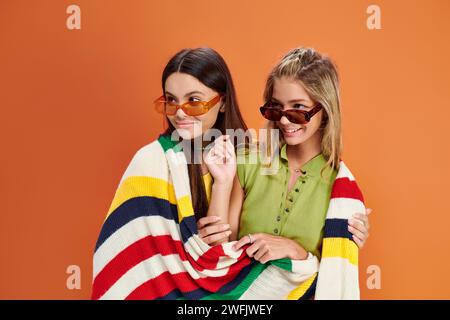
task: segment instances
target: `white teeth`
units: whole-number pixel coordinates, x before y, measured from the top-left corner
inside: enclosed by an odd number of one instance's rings
[[[295,129],[289,130],[285,129],[284,131],[288,133],[291,133],[299,131],[301,128],[297,128],[299,129]]]

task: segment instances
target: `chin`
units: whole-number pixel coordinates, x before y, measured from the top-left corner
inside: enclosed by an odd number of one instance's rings
[[[193,133],[188,130],[184,129],[177,128],[176,130],[179,136],[184,140],[189,140],[193,139]]]
[[[302,137],[283,137],[287,145],[297,145],[302,143],[307,140],[308,139],[306,139]]]

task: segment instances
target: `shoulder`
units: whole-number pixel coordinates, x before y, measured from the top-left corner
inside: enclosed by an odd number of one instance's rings
[[[161,144],[158,140],[155,140],[139,148],[135,153],[132,159],[132,162],[135,162],[148,161],[148,159],[152,159],[154,162],[157,158],[161,158],[164,154],[164,150]]]
[[[352,198],[360,201],[364,204],[364,198],[362,193],[358,185],[354,176],[350,170],[345,163],[341,160],[339,164],[339,168],[337,171],[336,177],[333,184],[333,193],[335,197]]]
[[[133,156],[121,180],[123,181],[126,178],[132,176],[145,176],[158,178],[166,180],[168,173],[167,162],[165,158],[164,151],[161,145],[158,140],[154,140],[138,149]]]

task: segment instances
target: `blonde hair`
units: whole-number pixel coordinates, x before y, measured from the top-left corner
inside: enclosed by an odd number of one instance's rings
[[[321,129],[323,132],[321,144],[321,149],[324,156],[327,161],[326,165],[338,170],[342,148],[341,125],[341,120],[338,73],[334,64],[329,58],[324,56],[310,48],[295,48],[286,54],[270,73],[267,80],[264,95],[265,102],[272,100],[273,88],[275,79],[285,77],[295,80],[300,82],[312,100],[316,103],[320,103],[325,111],[322,122]],[[277,128],[276,124],[270,120],[266,128]],[[285,142],[280,134],[280,146]]]

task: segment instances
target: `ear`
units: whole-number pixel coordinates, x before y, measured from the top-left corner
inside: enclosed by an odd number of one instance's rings
[[[224,111],[225,113],[225,97],[223,97],[222,100],[222,104],[219,110],[219,111],[223,113]]]
[[[328,123],[328,114],[325,112],[323,112],[323,114],[321,124],[319,128],[320,130],[324,130]]]

